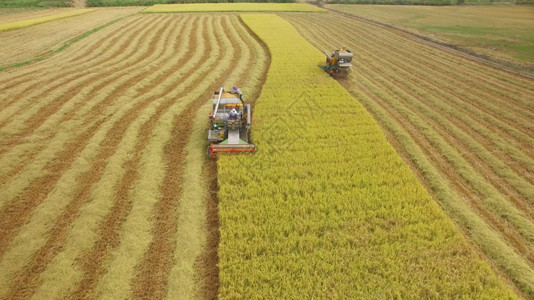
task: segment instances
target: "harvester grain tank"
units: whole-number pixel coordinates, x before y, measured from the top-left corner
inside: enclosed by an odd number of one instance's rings
[[[234,87],[232,91],[225,91],[222,86],[219,90],[214,92],[212,97],[213,113],[209,113],[210,125],[208,133],[208,139],[209,145],[207,151],[208,156],[212,158],[216,158],[218,153],[234,153],[255,152],[255,145],[249,142],[249,135],[251,124],[251,108],[250,104],[245,104],[243,100],[242,93],[239,88]]]
[[[345,47],[340,48],[342,49],[335,50],[331,55],[324,49],[324,53],[326,57],[326,65],[321,65],[319,66],[333,77],[346,77],[350,73],[352,65],[351,62],[353,57],[353,53]]]

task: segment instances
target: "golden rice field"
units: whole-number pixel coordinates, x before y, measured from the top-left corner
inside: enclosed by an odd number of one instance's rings
[[[0,33],[0,299],[160,298],[175,299],[285,299],[318,298],[367,299],[400,298],[448,298],[525,299],[534,297],[533,228],[534,121],[532,81],[475,63],[416,42],[387,30],[330,12],[301,12],[316,8],[306,4],[202,4],[195,13],[175,13],[190,6],[153,6],[160,12],[140,13],[143,8],[108,8]],[[208,160],[205,154],[211,93],[220,87],[239,86],[253,106],[252,140],[258,146],[256,155],[221,156],[218,161]],[[352,75],[346,80],[334,81],[316,65],[324,61],[321,51],[345,45],[355,52]],[[50,16],[43,12],[28,12],[27,19],[20,14],[6,18],[10,23]],[[269,11],[269,14],[237,14],[223,10]],[[343,26],[352,29],[346,34],[336,29]]]
[[[473,62],[407,39],[402,35],[339,15],[323,14],[314,16],[292,15],[286,18],[318,49],[330,49],[343,44],[356,53],[351,76],[341,83],[375,118],[395,148],[438,201],[440,205],[486,256],[494,267],[499,270],[528,298],[534,297],[534,108],[534,81]],[[331,31],[332,26],[353,28],[347,35]]]
[[[251,298],[259,294],[275,299],[285,298],[322,299],[331,297],[345,299],[388,298],[456,298],[460,297],[498,299],[514,296],[470,246],[460,232],[443,212],[391,146],[377,124],[358,101],[314,64],[323,57],[287,22],[276,15],[241,15],[244,22],[268,45],[272,60],[261,95],[256,104],[253,138],[260,151],[254,156],[221,158],[218,164],[221,235],[219,248],[220,294],[222,298]]]

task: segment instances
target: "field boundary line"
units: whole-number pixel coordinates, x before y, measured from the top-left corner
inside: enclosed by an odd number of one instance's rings
[[[235,12],[239,13],[248,12],[260,13],[265,12],[270,12],[274,13],[279,12],[289,12],[324,13],[327,11],[323,8],[307,3],[245,3],[197,3],[175,4],[156,4],[141,11],[141,13],[195,13],[218,12]]]
[[[342,15],[350,18],[386,29],[398,33],[404,34],[413,40],[450,53],[461,56],[468,59],[517,75],[534,80],[534,74],[530,74],[523,71],[515,70],[514,67],[524,68],[530,71],[534,71],[534,67],[524,65],[492,57],[488,55],[476,52],[463,47],[435,39],[394,25],[374,20],[348,13],[324,7],[328,11]]]
[[[0,72],[6,70],[20,67],[24,66],[41,61],[50,57],[62,51],[71,45],[105,28],[126,18],[134,14],[122,17],[116,19],[97,27],[90,30],[84,33],[65,43],[58,48],[44,55],[36,57],[36,58],[4,66],[0,66]]]
[[[13,30],[20,29],[40,24],[48,22],[67,18],[81,15],[89,13],[96,11],[96,9],[80,9],[74,11],[56,14],[48,16],[34,18],[2,24],[0,26],[0,32]]]

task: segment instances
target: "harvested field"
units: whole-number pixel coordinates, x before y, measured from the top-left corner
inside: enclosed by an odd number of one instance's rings
[[[29,19],[43,17],[71,11],[76,10],[75,8],[60,8],[38,9],[33,10],[23,9],[12,9],[0,8],[0,14],[1,18],[0,20],[0,24],[15,22]]]
[[[517,5],[461,6],[441,6],[437,7],[427,6],[391,5],[328,5],[329,8],[386,24],[391,24],[395,26],[438,41],[442,41],[473,53],[492,59],[519,70],[534,74],[534,13],[534,7]]]
[[[317,49],[334,49],[344,44],[354,52],[353,71],[348,80],[340,81],[365,107],[379,123],[391,142],[433,194],[443,208],[486,256],[495,268],[505,277],[527,298],[534,297],[534,154],[534,110],[532,104],[534,97],[533,81],[468,60],[410,40],[399,34],[330,12],[312,17],[295,14],[287,17]],[[348,34],[341,34],[334,28],[352,28]]]
[[[214,168],[205,162],[205,136],[210,93],[220,86],[241,85],[247,96],[256,97],[267,65],[267,53],[240,22],[238,16],[226,15],[150,14],[127,17],[91,35],[44,61],[0,73],[0,166],[0,298],[57,298],[104,297],[119,298],[146,297],[191,298],[197,296],[213,297],[217,294],[216,260],[211,226],[216,223],[209,191]],[[92,29],[82,24],[80,31]],[[201,55],[190,55],[197,50]],[[200,289],[210,285],[211,290]]]
[[[65,12],[55,14],[47,16],[33,18],[17,21],[6,23],[0,24],[0,31],[6,31],[18,29],[33,26],[38,24],[50,22],[56,20],[72,17],[89,13],[94,11],[94,9],[76,9],[78,10],[73,10]]]
[[[99,9],[95,12],[83,15],[61,19],[42,24],[35,25],[28,28],[23,28],[11,31],[0,32],[0,68],[14,64],[34,59],[52,52],[60,47],[65,43],[87,32],[96,27],[100,26],[117,19],[138,12],[142,8],[131,7],[126,8],[121,8]],[[28,12],[29,15],[23,19],[31,18],[32,14]]]
[[[163,4],[155,5],[144,10],[144,12],[149,13],[159,12],[160,13],[195,12],[257,12],[261,11],[270,12],[324,12],[324,10],[320,8],[307,3],[192,3],[188,4]]]

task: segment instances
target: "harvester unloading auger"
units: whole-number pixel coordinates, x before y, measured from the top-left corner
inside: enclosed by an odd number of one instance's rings
[[[325,49],[324,53],[326,56],[326,65],[319,65],[319,67],[323,69],[333,77],[346,77],[350,72],[352,66],[351,62],[353,57],[353,53],[344,47],[340,49],[336,50],[330,55]]]
[[[242,92],[235,86],[232,91],[225,91],[222,86],[219,91],[215,91],[212,96],[213,112],[209,114],[210,122],[210,128],[208,132],[208,142],[210,143],[207,150],[207,154],[212,158],[216,158],[219,152],[236,153],[251,152],[255,152],[255,145],[249,142],[249,133],[251,125],[251,109],[250,104],[245,104],[242,98]]]

